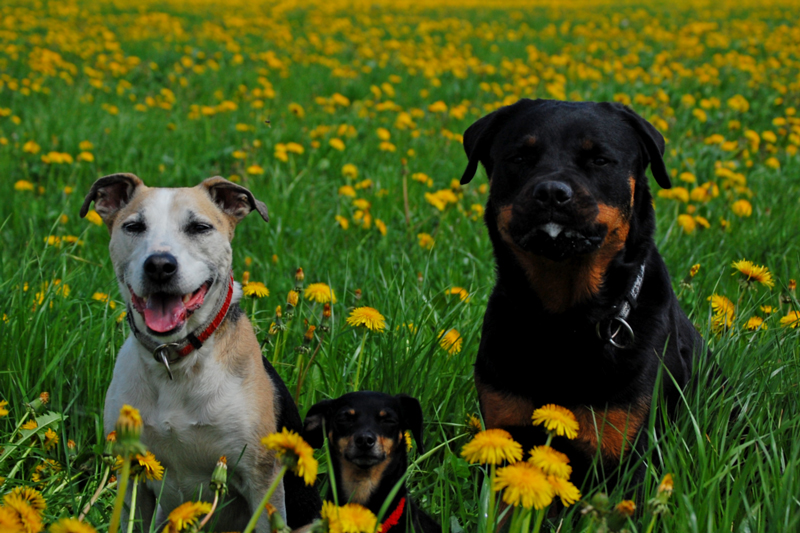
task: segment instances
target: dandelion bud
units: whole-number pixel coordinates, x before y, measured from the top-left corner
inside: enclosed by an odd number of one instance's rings
[[[287,296],[287,307],[289,306],[296,307],[298,302],[299,296],[298,292],[294,290],[290,290]]]
[[[695,277],[698,272],[699,272],[701,264],[696,264],[692,266],[689,273],[691,278]]]
[[[617,505],[607,517],[606,520],[609,531],[619,531],[623,529],[629,517],[633,516],[636,508],[635,503],[630,500],[624,500]]]
[[[249,271],[244,271],[242,275],[242,279],[241,284],[243,285],[247,285],[249,281],[250,277],[250,275]]]
[[[325,303],[323,309],[322,318],[319,327],[320,331],[326,333],[330,331],[331,307],[329,303]]]
[[[670,496],[673,491],[674,487],[673,479],[671,473],[667,473],[662,480],[658,488],[657,494],[659,495],[666,494],[667,498]]]
[[[608,511],[609,505],[609,501],[608,496],[604,493],[601,492],[594,495],[591,500],[591,505],[595,508],[602,512]]]
[[[788,283],[788,288],[790,292],[794,293],[796,290],[796,280],[794,279],[790,279]]]
[[[246,267],[250,267],[252,263],[252,259],[250,256],[246,256],[244,262]]]
[[[287,526],[283,518],[274,506],[267,502],[265,509],[268,514],[270,523],[270,533],[290,533],[291,529]]]
[[[295,286],[294,290],[298,292],[302,292],[304,283],[305,276],[302,268],[298,268],[295,274]]]
[[[282,318],[282,310],[281,306],[277,306],[275,311],[277,319],[278,318]]]
[[[27,408],[32,412],[32,414],[40,413],[45,405],[49,402],[49,397],[50,397],[48,392],[42,392],[35,400],[27,404]]]
[[[116,441],[116,432],[112,430],[108,435],[105,442],[104,449],[102,455],[102,459],[105,464],[110,467],[113,467],[116,461],[113,448],[114,448]]]
[[[358,301],[360,300],[362,296],[362,292],[361,289],[355,289],[355,300]]]
[[[72,458],[73,458],[78,455],[77,454],[77,446],[74,440],[70,439],[68,439],[67,444],[67,449],[68,455]]]
[[[631,500],[624,500],[617,505],[615,509],[618,512],[622,515],[626,517],[631,517],[635,513],[636,507],[635,502]]]
[[[226,456],[221,456],[214,469],[211,478],[210,487],[213,491],[218,492],[225,493],[227,489],[227,461]]]
[[[129,405],[123,405],[118,419],[115,428],[117,443],[116,449],[118,454],[126,458],[137,453],[145,453],[145,449],[140,440],[142,425],[141,415],[137,409]]]

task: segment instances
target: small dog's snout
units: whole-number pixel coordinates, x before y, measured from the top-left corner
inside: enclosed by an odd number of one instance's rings
[[[376,439],[375,435],[370,432],[364,432],[366,433],[361,433],[355,436],[355,443],[357,448],[361,450],[367,450],[371,448],[375,445]]]
[[[536,185],[533,191],[533,197],[536,202],[546,206],[554,206],[559,207],[571,202],[573,195],[573,189],[567,184],[560,181],[545,181]]]
[[[177,259],[170,253],[163,252],[153,254],[147,258],[144,264],[144,270],[147,276],[153,281],[160,283],[166,282],[172,278],[177,271],[178,267]]]

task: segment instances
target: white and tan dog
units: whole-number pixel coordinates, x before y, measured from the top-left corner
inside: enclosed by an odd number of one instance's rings
[[[158,525],[174,507],[196,498],[202,486],[203,499],[214,497],[207,487],[218,457],[226,455],[231,465],[228,502],[218,511],[217,530],[242,531],[279,469],[273,454],[260,445],[261,438],[286,427],[298,432],[303,431],[298,411],[281,379],[263,356],[252,327],[238,305],[242,289],[233,281],[231,243],[236,225],[254,209],[267,221],[267,208],[245,188],[215,176],[192,188],[149,188],[136,175],[123,173],[103,177],[95,182],[82,205],[81,216],[85,216],[92,202],[110,232],[110,254],[121,294],[127,303],[131,333],[119,353],[105,402],[104,425],[106,434],[113,430],[121,407],[126,403],[139,409],[143,420],[142,441],[167,470],[163,482],[141,483],[136,504],[136,517],[147,531],[155,513]],[[309,523],[322,506],[316,491],[294,476],[288,476],[271,501],[293,528]],[[270,531],[264,514],[256,527],[259,532]]]

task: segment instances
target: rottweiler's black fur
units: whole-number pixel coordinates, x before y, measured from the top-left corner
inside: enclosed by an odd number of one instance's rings
[[[526,450],[544,441],[544,433],[530,424],[533,410],[551,402],[572,409],[582,427],[576,440],[555,439],[553,445],[570,456],[575,484],[581,485],[597,455],[604,470],[617,471],[621,460],[644,448],[646,438],[637,438],[648,421],[658,373],[663,368],[662,389],[670,411],[675,409],[681,388],[689,381],[694,355],[702,350],[702,339],[679,306],[665,265],[654,244],[654,211],[646,173],[648,165],[661,188],[672,186],[662,158],[665,146],[663,136],[643,118],[621,104],[523,99],[477,120],[463,135],[469,162],[461,182],[470,182],[480,162],[485,167],[491,186],[484,216],[496,258],[496,284],[488,302],[474,377],[486,426],[508,429]],[[613,340],[624,348],[615,347],[607,338],[621,325],[615,319],[627,298],[633,307],[626,319],[634,334],[633,341],[624,327]],[[644,270],[638,298],[631,297],[643,264]],[[643,467],[634,474],[641,480]]]
[[[332,456],[337,494],[340,505],[349,502],[362,504],[377,515],[389,494],[407,470],[407,454],[404,432],[410,430],[421,454],[423,452],[422,435],[422,410],[417,399],[401,394],[396,396],[375,392],[363,391],[346,394],[337,399],[322,401],[311,407],[306,416],[303,437],[311,446],[318,448],[323,445],[326,431]],[[403,482],[382,520],[384,524],[405,498],[401,513],[397,518],[397,524],[388,529],[393,533],[417,532],[422,533],[440,533],[442,528],[409,498]]]

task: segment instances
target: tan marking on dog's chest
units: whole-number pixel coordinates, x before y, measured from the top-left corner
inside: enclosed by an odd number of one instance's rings
[[[363,469],[351,463],[345,459],[341,458],[341,475],[344,493],[339,502],[343,501],[366,505],[371,495],[377,488],[390,461],[390,456],[387,455],[387,458],[382,462],[373,466],[368,469]]]
[[[482,383],[476,375],[475,381],[478,392],[483,418],[487,429],[530,425],[534,407],[533,403],[524,398],[505,393],[498,392],[491,387]]]
[[[629,449],[632,443],[649,414],[650,398],[643,398],[634,404],[626,407],[616,407],[603,410],[584,406],[573,407],[572,410],[579,424],[578,436],[572,441],[575,445],[592,457],[599,449],[604,459],[618,461],[622,456],[623,452]]]

